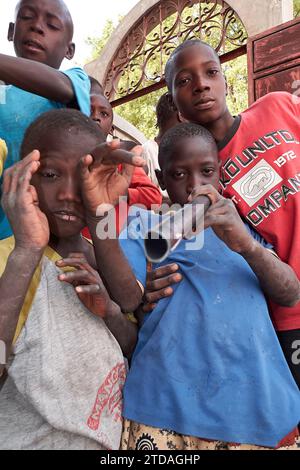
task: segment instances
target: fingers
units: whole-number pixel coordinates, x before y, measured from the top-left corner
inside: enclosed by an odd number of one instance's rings
[[[140,156],[141,154],[141,147],[137,146],[134,151],[130,152],[120,148],[120,141],[116,139],[111,142],[99,145],[91,152],[93,159],[93,166],[98,166],[99,164],[110,165],[127,164],[139,167],[143,167],[146,163],[144,159]]]
[[[162,289],[152,292],[146,292],[144,298],[145,296],[145,300],[150,304],[155,304],[160,300],[164,298],[170,297],[173,293],[174,292],[172,288],[170,287],[165,288],[167,289]]]
[[[83,253],[70,253],[68,258],[64,258],[56,262],[56,265],[60,268],[64,268],[69,267],[74,268],[79,270],[83,270],[88,272],[96,279],[99,284],[102,283],[101,279],[97,271],[90,266]]]
[[[190,195],[188,199],[189,202],[191,202],[195,199],[200,196],[207,196],[210,200],[212,205],[216,203],[218,201],[223,198],[216,189],[216,188],[211,185],[200,185],[195,188]]]
[[[30,182],[33,176],[38,170],[40,166],[40,162],[38,161],[32,161],[25,167],[22,173],[20,171],[18,179],[18,185],[17,189],[22,193],[27,192],[29,188],[30,184]]]
[[[121,148],[121,143],[120,139],[116,138],[118,139],[113,139],[112,141],[108,143],[110,148],[114,150],[117,149]]]
[[[101,291],[101,289],[99,285],[97,284],[91,284],[87,285],[82,285],[75,287],[75,289],[78,294],[82,294],[99,295],[99,294]]]
[[[133,153],[138,156],[141,156],[143,152],[143,147],[140,145],[135,146],[132,150],[132,154]]]
[[[153,304],[145,303],[147,304],[143,304],[142,309],[143,312],[146,313],[150,313],[156,308],[157,304]]]
[[[86,270],[83,270],[79,269],[76,271],[68,272],[60,274],[58,277],[59,281],[65,282],[71,284],[75,287],[81,287],[85,285],[91,285],[98,286],[97,291],[98,294],[101,289],[101,287],[98,282],[98,281],[94,276],[93,274]]]
[[[102,163],[110,165],[111,164],[126,164],[135,166],[139,167],[143,167],[146,163],[144,159],[140,156],[128,151],[120,149],[115,149],[117,150],[112,151],[107,155],[103,158]]]
[[[173,263],[154,270],[147,273],[146,292],[144,297],[146,301],[143,306],[143,311],[146,313],[151,311],[155,308],[156,304],[160,299],[168,297],[173,294],[173,289],[171,286],[178,283],[182,280],[182,275],[178,273],[179,267],[177,264]]]
[[[146,286],[146,290],[149,291],[159,291],[159,290],[167,288],[173,284],[180,282],[182,279],[182,275],[179,273],[175,273],[177,274],[172,274],[168,276],[155,280],[147,281]]]
[[[10,168],[4,172],[3,193],[4,194],[11,192],[15,193],[22,182],[26,181],[25,187],[27,188],[30,180],[33,175],[38,169],[40,165],[40,151],[35,150],[29,154],[29,155],[19,162],[14,165]]]
[[[149,280],[153,280],[168,276],[168,275],[176,273],[179,269],[179,267],[177,264],[173,263],[161,267],[151,271],[147,273],[147,281]]]

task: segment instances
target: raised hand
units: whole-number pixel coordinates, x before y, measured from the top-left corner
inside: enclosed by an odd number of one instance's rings
[[[39,205],[38,196],[35,188],[30,183],[32,176],[38,171],[40,164],[40,152],[35,150],[22,160],[7,170],[5,170],[2,191],[2,199],[1,203],[8,218],[14,234],[16,247],[36,250],[40,250],[46,247],[49,241],[50,234],[48,221],[44,213],[40,210]]]
[[[81,175],[82,195],[87,213],[95,217],[98,208],[102,204],[118,205],[119,197],[126,196],[130,185],[134,167],[143,167],[145,163],[144,159],[140,156],[142,152],[140,145],[136,147],[130,152],[121,149],[121,143],[118,139],[114,141],[97,146],[91,154],[82,158],[81,163]],[[117,168],[122,163],[122,170]]]
[[[59,268],[67,267],[74,268],[74,270],[59,275],[59,280],[71,284],[74,288],[79,298],[86,308],[90,310],[94,314],[103,318],[105,318],[112,307],[113,303],[109,296],[97,271],[91,267],[83,253],[70,253],[68,257],[59,261],[56,263]]]

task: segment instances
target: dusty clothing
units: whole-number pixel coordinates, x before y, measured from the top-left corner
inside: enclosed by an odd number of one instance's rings
[[[125,367],[122,353],[117,342],[106,326],[102,319],[94,316],[85,308],[78,298],[72,286],[61,282],[57,278],[61,271],[56,267],[54,260],[44,256],[41,265],[40,281],[27,319],[15,344],[8,371],[8,377],[0,394],[0,449],[119,449],[121,430],[122,389],[125,379]]]
[[[217,450],[274,450],[270,448],[252,445],[241,445],[233,443],[228,443],[221,441],[212,441],[190,436],[182,435],[169,430],[164,430],[141,424],[128,420],[124,420],[121,448],[123,450],[140,450],[144,451],[157,450]],[[290,442],[283,447],[278,447],[276,450],[300,450],[300,442],[299,438],[291,438]]]

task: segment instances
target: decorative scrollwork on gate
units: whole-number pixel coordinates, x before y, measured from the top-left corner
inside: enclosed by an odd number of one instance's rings
[[[211,44],[220,55],[227,53],[246,44],[247,36],[244,26],[234,10],[221,0],[206,0],[202,1],[188,0],[161,0],[130,30],[115,55],[110,66],[105,82],[105,92],[107,97],[112,100],[133,94],[138,91],[163,81],[165,65],[171,53],[179,44],[188,39],[199,38]]]

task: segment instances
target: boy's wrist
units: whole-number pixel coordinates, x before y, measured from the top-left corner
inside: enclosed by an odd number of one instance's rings
[[[106,212],[99,214],[97,211],[97,214],[89,212],[88,214],[86,211],[85,219],[89,230],[92,237],[96,237],[100,240],[103,238],[97,233],[97,229],[104,224],[105,226],[108,224],[110,225],[111,233],[114,234],[116,233],[116,215],[114,211],[112,215],[108,213],[111,209],[113,212],[115,208],[111,208]],[[104,241],[112,237],[105,236]],[[105,234],[108,235],[108,232],[105,231]],[[116,237],[112,235],[113,240]]]
[[[26,259],[32,260],[34,262],[42,257],[45,248],[36,247],[21,246],[23,245],[16,244],[14,249],[12,253],[19,259],[21,260]]]
[[[244,257],[244,259],[248,261],[253,259],[257,257],[259,254],[259,252],[262,247],[253,237],[249,243],[249,245],[240,251],[240,255]]]

